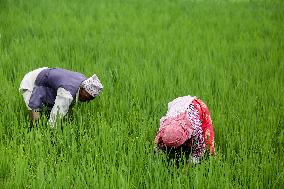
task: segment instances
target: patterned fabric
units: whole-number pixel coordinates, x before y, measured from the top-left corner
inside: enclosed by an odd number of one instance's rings
[[[92,96],[95,97],[100,93],[103,88],[103,86],[100,81],[96,75],[95,73],[93,76],[89,78],[82,82],[81,86]]]
[[[204,155],[205,149],[205,144],[203,136],[203,132],[201,126],[201,122],[199,118],[199,113],[195,107],[191,104],[190,104],[187,110],[189,115],[189,120],[191,123],[193,128],[193,132],[190,138],[189,137],[189,141],[188,145],[192,148],[192,154],[193,162],[199,162],[200,158]]]
[[[214,155],[215,154],[214,143],[214,135],[213,126],[210,114],[208,108],[202,100],[198,99],[197,99],[192,102],[192,103],[199,113],[199,118],[201,121],[201,127],[203,131],[203,138],[205,139],[206,149],[206,150]]]
[[[179,97],[168,103],[168,108],[166,116],[175,116],[184,112],[185,112],[185,111],[194,99],[196,99],[196,97],[188,96],[182,96],[184,97]]]
[[[182,145],[189,137],[193,131],[192,130],[192,126],[189,120],[189,116],[185,111],[184,113],[174,117],[168,116],[167,118],[163,119],[161,123],[160,124],[160,128],[158,133],[155,139],[156,143],[161,144],[161,143],[165,145],[167,147],[176,148]]]
[[[168,150],[174,154],[182,150],[186,152],[190,152],[191,160],[192,163],[198,163],[205,152],[206,149],[214,155],[214,135],[212,123],[209,111],[206,105],[199,99],[195,98],[187,107],[183,109],[183,112],[187,112],[188,116],[187,118],[191,124],[191,131],[187,140],[178,148],[174,148],[167,149],[167,147],[162,140],[154,140],[157,146],[157,150]],[[168,113],[166,116],[162,117],[160,121],[161,123],[169,117]],[[183,97],[179,97],[179,100],[183,101]],[[176,112],[173,108],[170,112]],[[181,111],[181,108],[176,108],[180,111]],[[168,107],[174,108],[172,105]],[[160,128],[162,125],[160,123]]]

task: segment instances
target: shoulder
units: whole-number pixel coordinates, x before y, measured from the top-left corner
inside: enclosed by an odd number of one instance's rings
[[[67,99],[72,99],[73,101],[73,97],[69,91],[62,87],[59,87],[57,91],[57,96],[60,96]]]
[[[170,102],[168,104],[168,110],[175,109],[179,109],[181,108],[186,109],[188,105],[192,103],[192,102],[195,98],[196,97],[188,96],[181,96],[183,97],[178,97]]]
[[[188,96],[190,95],[186,96],[178,97],[168,103],[168,105],[174,104],[180,102],[186,102],[191,101],[196,98],[193,96]]]

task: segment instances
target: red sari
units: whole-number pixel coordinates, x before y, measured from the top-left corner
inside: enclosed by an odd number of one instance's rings
[[[192,103],[197,110],[198,110],[200,118],[202,125],[201,125],[203,133],[204,141],[205,139],[206,150],[214,155],[215,154],[214,143],[214,134],[212,122],[210,114],[208,108],[202,100],[198,99],[195,100],[194,99]]]

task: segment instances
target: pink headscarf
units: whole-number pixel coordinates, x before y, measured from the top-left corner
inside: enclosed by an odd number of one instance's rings
[[[176,148],[180,146],[191,136],[192,132],[193,131],[192,126],[189,120],[188,112],[184,112],[184,113],[178,115],[174,117],[166,117],[161,119],[160,126],[160,130],[159,130],[155,139],[155,143],[159,145],[163,144],[167,147],[174,148]]]

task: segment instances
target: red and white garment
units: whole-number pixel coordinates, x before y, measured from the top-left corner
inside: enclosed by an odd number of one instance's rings
[[[190,141],[186,143],[192,151],[191,156],[193,163],[198,163],[200,159],[204,154],[205,150],[214,154],[214,135],[212,123],[209,111],[207,107],[201,100],[195,97],[187,96],[179,97],[169,103],[168,104],[168,110],[166,116],[162,117],[160,121],[160,128],[155,140],[158,148],[170,147],[171,148],[176,148],[182,145],[186,141]],[[186,120],[181,121],[181,118],[186,119]]]

